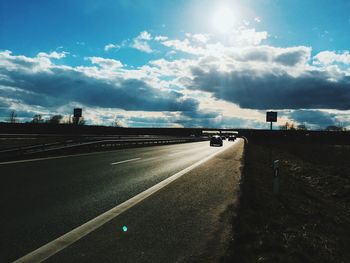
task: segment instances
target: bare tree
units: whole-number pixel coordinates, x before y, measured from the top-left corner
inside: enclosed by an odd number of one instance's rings
[[[85,125],[86,123],[85,119],[83,118],[85,117],[74,117],[74,115],[71,119],[71,120],[70,124],[81,125]]]
[[[294,123],[291,123],[289,127],[289,130],[296,130]]]
[[[18,122],[17,117],[17,115],[15,111],[13,110],[12,110],[9,115],[8,120],[7,118],[7,122],[12,123],[16,123]]]
[[[122,128],[123,126],[121,122],[117,119],[114,120],[112,125],[115,127]]]
[[[119,118],[117,114],[114,119],[114,121],[112,121],[112,126],[114,127],[121,128],[126,127],[124,123]]]
[[[290,123],[287,121],[284,125],[280,126],[279,127],[280,130],[296,130],[294,123]]]
[[[289,122],[287,122],[283,125],[279,126],[280,130],[288,130],[290,125]]]
[[[85,125],[86,123],[85,119],[83,117],[79,117],[81,118],[78,118],[77,124],[80,125]]]

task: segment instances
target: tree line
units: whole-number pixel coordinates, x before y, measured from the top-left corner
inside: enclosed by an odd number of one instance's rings
[[[26,123],[40,124],[45,124],[43,123],[50,124],[75,124],[82,125],[86,124],[86,123],[83,117],[77,118],[70,116],[68,118],[64,118],[64,116],[60,115],[54,115],[50,117],[45,119],[41,114],[36,114],[32,117],[31,121],[27,121]],[[15,111],[13,111],[15,110],[11,111],[7,119],[6,118],[6,122],[11,123],[18,123],[20,122]]]
[[[66,118],[62,115],[53,115],[48,118],[44,118],[41,114],[35,114],[30,121],[25,122],[27,123],[40,124],[70,124],[85,125],[86,123],[85,119],[82,117],[76,118],[72,116],[68,116],[68,118]],[[13,109],[6,120],[6,122],[11,123],[20,123],[20,121],[15,111]],[[123,123],[116,118],[111,124],[111,126],[118,127],[120,128],[124,127]]]
[[[85,125],[86,123],[83,117],[77,118],[70,116],[68,118],[64,118],[64,116],[60,115],[53,115],[47,119],[43,118],[41,114],[35,114],[32,118],[32,120],[27,122],[28,123],[41,124],[39,123],[58,124],[72,124]],[[300,124],[296,125],[292,122],[287,122],[283,125],[279,126],[279,130],[299,130],[303,131],[310,130],[308,126],[304,124]],[[329,131],[344,131],[348,130],[340,124],[338,125],[331,125],[327,126],[324,130]],[[10,123],[19,123],[19,121],[16,113],[14,110],[10,112],[9,116],[6,121]],[[123,127],[120,121],[116,119],[112,124],[112,126],[117,127]]]
[[[310,129],[307,125],[303,124],[296,125],[292,122],[287,122],[283,125],[279,126],[279,129],[282,130],[301,130],[303,131],[310,130]],[[344,131],[348,130],[340,124],[338,125],[332,125],[326,126],[324,130],[329,131]]]

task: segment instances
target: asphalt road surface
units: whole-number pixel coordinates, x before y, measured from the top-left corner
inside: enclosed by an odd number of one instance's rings
[[[184,262],[218,259],[223,253],[229,237],[232,208],[236,202],[235,193],[238,188],[243,142],[237,139],[235,142],[225,142],[224,147],[209,147],[209,142],[204,142],[120,150],[111,152],[82,155],[22,162],[4,163],[0,164],[1,187],[1,217],[0,221],[1,233],[1,251],[0,262],[11,262],[25,255],[76,228],[201,160],[219,151],[220,153],[119,215],[89,234],[47,259],[48,262]]]

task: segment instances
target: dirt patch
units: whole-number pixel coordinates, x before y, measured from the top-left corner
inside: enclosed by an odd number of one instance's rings
[[[254,143],[247,146],[245,156],[245,166],[243,176],[242,193],[238,215],[234,220],[234,238],[227,257],[222,261],[230,262],[350,262],[350,164],[350,148],[345,146],[291,144],[282,144],[270,146],[271,154],[268,145]],[[279,159],[281,164],[280,192],[277,196],[272,193],[272,185],[273,173],[271,165],[271,160]]]

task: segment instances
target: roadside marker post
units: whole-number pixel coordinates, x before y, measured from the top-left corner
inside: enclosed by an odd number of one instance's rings
[[[279,175],[280,177],[279,172],[279,160],[275,160],[273,164],[274,171],[273,178],[273,193],[275,194],[279,194]]]

